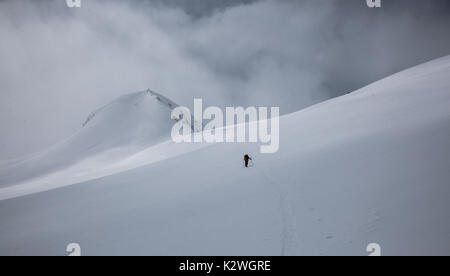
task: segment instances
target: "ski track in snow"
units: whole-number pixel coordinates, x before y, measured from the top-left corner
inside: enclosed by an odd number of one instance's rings
[[[285,256],[286,255],[287,247],[289,244],[291,230],[290,232],[288,228],[288,224],[287,211],[285,205],[286,197],[285,193],[281,190],[281,186],[277,183],[271,180],[263,170],[257,169],[261,175],[262,175],[266,182],[270,184],[272,190],[275,190],[277,194],[278,198],[279,208],[282,227],[280,237],[281,235],[281,250],[280,254],[281,256]]]

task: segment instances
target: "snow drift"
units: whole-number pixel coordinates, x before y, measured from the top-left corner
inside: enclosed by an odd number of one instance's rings
[[[43,175],[38,181],[32,177],[18,185],[9,185],[11,171],[6,167],[1,169],[2,185],[0,207],[0,254],[63,255],[67,244],[73,242],[80,243],[84,255],[305,255],[366,255],[366,245],[374,242],[380,244],[383,255],[450,255],[450,219],[448,215],[450,191],[450,56],[412,68],[370,85],[348,95],[328,101],[280,118],[280,150],[277,154],[259,155],[257,144],[223,144],[203,145],[163,143],[147,146],[145,141],[135,140],[146,149],[115,163],[127,165],[105,170],[101,177],[94,173],[74,185],[56,189],[64,177],[76,179],[77,171],[65,168],[58,177]],[[102,139],[80,139],[64,144],[68,149],[77,145],[101,145],[102,150],[117,144],[130,144],[129,140],[111,140],[105,145]],[[117,132],[135,131],[137,138],[143,133],[152,141],[162,141],[166,133],[147,129],[129,126]],[[241,158],[246,152],[254,158],[255,167],[243,169]],[[116,120],[104,124],[106,137],[115,133]],[[141,112],[126,122],[144,122]],[[91,170],[104,170],[103,165],[97,167],[90,165]],[[86,125],[94,128],[97,117]],[[159,153],[160,158],[154,159],[154,152]],[[33,168],[23,167],[24,173]],[[70,158],[59,154],[60,159]]]

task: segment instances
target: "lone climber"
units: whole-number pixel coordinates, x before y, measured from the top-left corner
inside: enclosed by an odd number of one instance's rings
[[[247,153],[245,156],[244,154],[244,159],[245,167],[248,167],[249,160],[252,160]]]

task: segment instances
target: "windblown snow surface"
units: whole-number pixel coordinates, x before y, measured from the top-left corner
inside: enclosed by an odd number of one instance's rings
[[[382,255],[449,255],[450,249],[450,56],[409,69],[349,94],[280,118],[280,151],[275,154],[259,154],[259,144],[175,144],[168,138],[172,124],[167,106],[154,104],[154,96],[143,92],[122,97],[92,116],[80,133],[54,148],[27,159],[4,163],[0,169],[0,255],[66,255],[66,246],[73,242],[80,243],[82,255],[365,255],[368,243],[379,243]],[[254,167],[242,169],[242,156],[246,153],[253,157]]]

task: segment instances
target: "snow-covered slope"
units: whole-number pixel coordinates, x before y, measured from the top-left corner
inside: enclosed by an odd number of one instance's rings
[[[66,187],[33,194],[39,185],[57,185],[61,178],[43,178],[31,185],[23,185],[19,194],[12,192],[13,186],[0,190],[4,198],[27,195],[0,201],[0,254],[45,254],[64,255],[67,243],[76,242],[81,245],[82,254],[219,255],[366,255],[366,245],[374,242],[380,244],[383,255],[400,254],[450,254],[450,201],[450,57],[445,57],[402,72],[350,94],[280,118],[280,152],[260,156],[258,144],[175,145],[169,141],[149,148],[126,160],[126,170],[110,170],[101,177]],[[242,168],[241,159],[244,153],[250,153],[256,166],[248,169]],[[76,179],[76,172],[69,169],[60,175]],[[151,151],[158,152],[161,158],[154,160]]]

